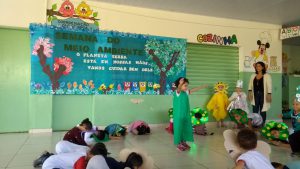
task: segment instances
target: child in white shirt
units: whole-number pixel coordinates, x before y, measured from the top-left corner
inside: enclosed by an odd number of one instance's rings
[[[245,128],[245,129],[240,130],[237,136],[237,141],[240,147],[246,151],[246,152],[242,154],[238,157],[236,161],[236,165],[233,169],[245,169],[243,168],[250,169],[274,169],[274,168],[271,164],[271,163],[264,155],[254,149],[257,147],[257,136],[255,132],[249,129]]]

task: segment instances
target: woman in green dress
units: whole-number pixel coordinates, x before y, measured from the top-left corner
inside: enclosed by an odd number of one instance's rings
[[[187,141],[192,142],[194,141],[193,134],[190,111],[189,98],[189,94],[190,94],[197,91],[207,87],[207,85],[200,86],[189,90],[188,87],[189,82],[187,78],[179,77],[175,82],[176,90],[174,94],[173,103],[173,111],[174,139],[174,144],[177,145],[177,149],[181,151],[184,151],[190,149],[190,146],[185,142]]]

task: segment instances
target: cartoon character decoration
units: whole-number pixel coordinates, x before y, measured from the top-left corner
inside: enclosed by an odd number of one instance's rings
[[[87,2],[82,1],[77,7],[75,10],[76,13],[79,17],[87,19],[85,18],[89,18],[89,17],[93,12],[88,4],[85,3]]]
[[[74,6],[69,0],[65,0],[62,4],[58,12],[64,17],[73,17],[73,16],[75,13]]]
[[[254,60],[254,65],[257,62],[264,62],[266,64],[266,68],[268,68],[268,64],[269,60],[267,53],[267,49],[270,48],[270,42],[272,41],[272,37],[270,33],[268,32],[263,32],[258,36],[260,36],[260,40],[257,41],[258,49],[251,52],[252,56]]]
[[[147,86],[147,90],[151,91],[152,89],[153,91],[153,82],[148,82]]]
[[[209,101],[207,105],[207,109],[213,113],[213,116],[216,120],[219,128],[220,127],[225,127],[224,123],[223,125],[223,120],[226,118],[227,114],[227,108],[229,104],[229,100],[227,95],[228,85],[222,82],[217,82],[215,86],[214,87],[215,92],[211,99]]]
[[[132,91],[137,92],[139,90],[138,86],[138,82],[133,82],[132,85]]]
[[[142,93],[146,91],[146,82],[139,82],[139,88],[141,93]]]
[[[131,82],[124,82],[124,91],[126,92],[130,92],[131,84]]]
[[[117,86],[117,90],[120,91],[122,90],[122,88],[121,84],[118,84]]]
[[[263,44],[260,40],[257,41],[258,49],[259,50],[252,51],[252,55],[254,58],[255,63],[257,62],[261,62],[259,61],[266,63],[264,64],[268,65],[268,57],[266,51],[266,49],[270,47],[270,44],[268,43]]]
[[[155,92],[159,91],[160,87],[160,84],[156,84],[156,82],[153,86],[154,91],[157,91]]]

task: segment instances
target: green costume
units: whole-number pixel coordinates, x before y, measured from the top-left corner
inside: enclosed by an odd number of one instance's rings
[[[189,98],[187,92],[181,91],[179,95],[178,96],[177,92],[174,93],[173,104],[173,115],[174,135],[174,144],[177,145],[181,142],[184,141],[184,142],[187,141],[193,142],[194,140],[193,136],[193,132],[191,120],[190,111]]]

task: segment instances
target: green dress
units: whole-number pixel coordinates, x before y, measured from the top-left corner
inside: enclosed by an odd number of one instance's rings
[[[177,145],[181,142],[183,141],[187,141],[192,142],[194,141],[193,135],[193,131],[192,126],[190,112],[189,98],[187,92],[185,92],[181,91],[178,97],[177,92],[174,92],[173,103],[173,117],[174,137],[174,144]]]

